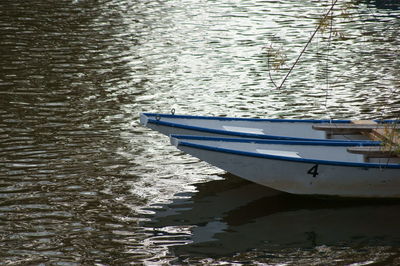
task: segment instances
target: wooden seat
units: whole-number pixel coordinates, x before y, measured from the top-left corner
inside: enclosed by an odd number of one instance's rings
[[[393,152],[395,151],[388,150],[383,146],[357,146],[355,147],[351,147],[347,148],[347,151],[351,153],[358,154],[363,154],[365,157],[370,158],[385,158],[396,157],[400,157],[400,154]]]
[[[398,124],[378,124],[377,122],[369,120],[358,120],[345,124],[335,124],[337,123],[313,125],[313,128],[319,130],[324,130],[332,134],[362,134],[366,136],[371,140],[378,141],[382,141],[382,146],[372,146],[350,147],[346,150],[351,153],[362,154],[367,162],[370,158],[389,158],[400,157],[400,154],[398,150],[400,145],[400,135],[398,131]]]
[[[362,132],[362,134],[366,135],[369,139],[374,140],[387,142],[388,144],[392,144],[396,146],[400,145],[400,136],[398,132],[399,126],[398,124],[378,124],[377,122],[370,120],[356,120],[351,122],[354,124],[359,125],[369,125],[374,126],[376,127],[369,132]]]
[[[327,131],[338,134],[354,134],[373,131],[373,130],[387,127],[387,125],[383,125],[381,124],[377,125],[365,124],[361,124],[341,123],[324,123],[320,124],[316,124],[311,127],[316,130],[322,130]]]
[[[386,141],[400,146],[400,135],[398,131],[400,125],[386,124],[378,124],[377,122],[370,120],[358,120],[356,121],[352,121],[352,123],[327,123],[317,124],[313,125],[313,129],[326,131],[332,134],[362,134],[366,136],[370,139],[380,141]]]

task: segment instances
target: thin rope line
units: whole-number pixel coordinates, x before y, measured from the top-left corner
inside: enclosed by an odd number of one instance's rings
[[[310,38],[301,52],[292,66],[289,70],[287,74],[283,80],[281,84],[278,88],[279,89],[281,89],[283,85],[291,73],[295,66],[299,61],[301,57],[304,53],[316,34],[319,30],[322,25],[322,23],[319,23],[316,29]],[[332,10],[338,1],[339,0],[335,0],[335,1],[327,12],[322,19],[322,21],[324,21]]]
[[[328,108],[328,100],[330,92],[329,73],[329,60],[331,48],[332,41],[333,21],[333,14],[332,12],[329,22],[330,20],[330,29],[328,42],[328,46],[326,58],[326,69],[325,67],[326,75],[326,85],[325,104],[325,109],[327,113],[328,111],[328,115],[330,119],[331,120],[332,120],[332,116]],[[332,5],[334,5],[334,4],[333,0],[332,1]]]

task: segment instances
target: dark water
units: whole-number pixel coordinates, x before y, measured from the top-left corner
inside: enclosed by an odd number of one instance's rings
[[[143,111],[169,112],[172,107],[182,114],[301,118],[393,118],[399,115],[400,12],[395,2],[364,2],[354,6],[343,1],[338,5],[332,29],[318,34],[282,90],[275,90],[269,76],[265,47],[272,47],[288,58],[284,69],[270,71],[274,81],[280,81],[314,30],[320,16],[327,10],[329,1],[205,1],[51,0],[17,1],[1,0],[0,8],[0,265],[47,265],[204,264],[248,263],[253,264],[355,265],[400,263],[400,202],[343,201],[298,197],[280,193],[238,179],[193,158],[181,154],[169,145],[166,138],[139,126],[138,114]]]

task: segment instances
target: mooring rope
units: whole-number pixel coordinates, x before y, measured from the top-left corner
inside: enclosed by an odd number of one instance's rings
[[[301,57],[305,52],[308,46],[311,42],[315,36],[317,32],[318,32],[322,25],[322,23],[319,23],[317,27],[308,41],[301,52],[292,66],[289,70],[282,82],[280,86],[276,89],[281,89],[283,85],[291,73],[295,66],[299,61]],[[326,19],[338,1],[339,0],[335,0],[335,1],[327,12],[322,19],[322,21]]]

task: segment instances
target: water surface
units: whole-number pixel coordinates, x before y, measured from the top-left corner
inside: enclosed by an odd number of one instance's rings
[[[167,138],[140,126],[137,117],[142,111],[167,112],[174,108],[178,114],[213,115],[274,118],[393,118],[399,116],[399,12],[397,7],[374,2],[349,5],[342,3],[336,7],[332,30],[319,32],[281,90],[275,89],[270,77],[279,84],[314,30],[319,18],[329,9],[326,1],[193,1],[189,0],[149,1],[107,0],[11,1],[0,1],[0,252],[0,261],[4,264],[105,265],[174,263],[211,264],[237,263],[304,264],[396,263],[399,259],[399,234],[396,228],[400,206],[397,202],[358,202],[336,201],[290,196],[242,181],[191,157],[183,155],[168,144]],[[287,58],[287,64],[279,70],[272,69],[267,59],[267,48],[271,46]]]

